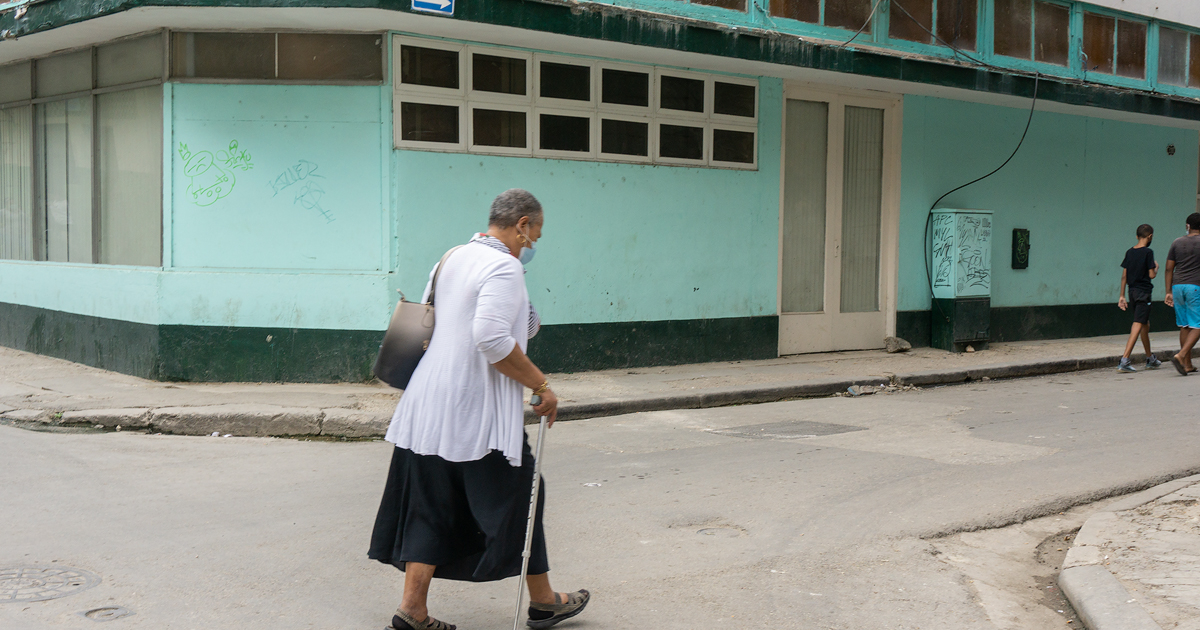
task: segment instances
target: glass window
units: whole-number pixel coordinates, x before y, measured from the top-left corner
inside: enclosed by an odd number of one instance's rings
[[[1200,87],[1200,35],[1190,34],[1189,59],[1189,87]]]
[[[401,120],[401,138],[406,141],[446,143],[458,145],[460,141],[459,128],[459,108],[455,106],[402,102],[400,106]]]
[[[583,66],[542,61],[540,65],[540,90],[539,95],[544,98],[555,98],[580,101],[591,101],[591,75],[589,66]]]
[[[149,80],[160,79],[163,74],[163,39],[161,35],[155,34],[149,36],[122,41],[98,47],[96,51],[97,79],[97,87],[106,87]]]
[[[459,84],[458,51],[427,48],[403,45],[401,49],[400,77],[401,83],[415,85],[458,90]]]
[[[975,51],[976,46],[978,0],[937,0],[936,25],[936,32],[942,41],[962,50]]]
[[[343,34],[279,33],[277,45],[278,63],[277,79],[283,80],[346,81],[383,81],[382,36],[378,35]]]
[[[770,12],[772,16],[781,17],[816,24],[820,23],[820,0],[770,0]],[[864,30],[870,32],[869,28]]]
[[[889,16],[889,37],[893,38],[925,43],[933,43],[932,33],[933,29],[934,0],[906,0],[901,7],[894,3],[890,5]]]
[[[872,0],[824,0],[825,6],[824,19],[827,26],[839,27],[850,30],[857,30],[865,25],[862,32],[870,32],[868,23],[870,19],[873,5]]]
[[[97,175],[100,200],[98,251],[99,262],[110,264],[162,266],[162,90],[159,85],[145,88],[101,94],[96,97],[98,133]]]
[[[270,33],[173,33],[172,38],[172,76],[184,78],[266,80],[275,79],[275,35]]]
[[[693,4],[698,4],[746,12],[746,0],[691,0]]]
[[[1031,45],[1032,11],[1031,0],[994,0],[995,9],[994,46],[997,54],[1018,58],[1031,59]]]
[[[1067,6],[1044,2],[1034,1],[1034,36],[1035,60],[1041,62],[1064,66],[1068,65],[1070,42],[1069,24],[1070,20],[1070,12]]]
[[[1115,58],[1115,19],[1108,16],[1084,12],[1084,29],[1083,48],[1085,71],[1113,74]]]
[[[92,49],[88,49],[38,60],[37,59],[36,86],[36,96],[43,97],[59,95],[88,90],[92,89]]]
[[[578,152],[590,152],[590,131],[591,119],[583,117],[546,114],[540,114],[540,129],[539,148],[544,150]]]
[[[713,161],[753,164],[754,160],[755,148],[755,134],[751,132],[720,129],[713,129]]]
[[[45,259],[51,261],[93,263],[92,228],[92,125],[91,96],[66,100],[54,101],[36,106],[38,122],[38,214],[45,220]]]
[[[33,191],[33,108],[29,106],[0,109],[0,259],[37,260],[40,254],[35,246]]]
[[[32,62],[25,62],[0,67],[0,103],[5,103],[32,99]]]
[[[703,160],[704,134],[704,129],[699,127],[665,124],[660,124],[659,153],[660,157],[694,160]]]
[[[635,156],[648,156],[649,124],[645,122],[641,122],[607,119],[601,119],[601,153]]]
[[[703,80],[669,76],[663,75],[660,79],[660,107],[664,109],[703,113],[705,108],[705,84]]]
[[[1118,20],[1117,27],[1116,75],[1124,77],[1140,79],[1145,78],[1147,24],[1143,23],[1124,20]]]
[[[480,146],[522,148],[527,147],[526,114],[522,112],[476,108],[473,112],[473,144]]]
[[[473,76],[472,81],[472,90],[514,95],[526,95],[526,61],[522,59],[480,54],[474,54],[472,65]]]
[[[1159,31],[1158,82],[1179,86],[1187,86],[1188,34],[1182,31],[1165,27],[1160,27]]]
[[[649,73],[628,71],[605,68],[602,72],[602,102],[606,103],[644,107],[649,107]]]
[[[751,85],[734,84],[717,81],[714,85],[714,113],[718,114],[753,118],[756,114],[755,87]]]

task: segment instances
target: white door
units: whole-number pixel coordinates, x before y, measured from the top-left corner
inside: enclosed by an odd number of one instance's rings
[[[779,298],[780,328],[779,351],[780,355],[883,347],[885,335],[894,334],[898,199],[900,100],[788,86],[785,104],[781,189]]]

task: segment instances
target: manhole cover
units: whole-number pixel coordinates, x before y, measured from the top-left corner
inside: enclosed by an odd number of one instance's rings
[[[716,434],[758,439],[801,439],[850,432],[866,430],[866,428],[854,426],[808,421],[786,421],[713,430]]]
[[[100,578],[91,572],[67,567],[53,566],[32,566],[28,567],[0,568],[0,604],[15,602],[34,602],[59,598],[85,590],[100,583]]]
[[[79,615],[97,622],[105,622],[133,615],[133,611],[120,606],[112,606],[110,607],[103,607],[79,613]]]

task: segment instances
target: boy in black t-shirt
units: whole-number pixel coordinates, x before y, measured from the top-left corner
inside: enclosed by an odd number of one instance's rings
[[[1121,264],[1123,268],[1118,306],[1122,310],[1126,310],[1129,305],[1133,306],[1134,320],[1123,357],[1119,361],[1118,370],[1124,372],[1137,372],[1131,363],[1131,354],[1140,336],[1147,358],[1146,369],[1158,369],[1162,363],[1151,351],[1148,327],[1151,303],[1152,279],[1157,275],[1158,265],[1149,246],[1153,239],[1153,228],[1147,224],[1142,224],[1137,229],[1138,244],[1127,251]],[[1129,301],[1126,300],[1125,291],[1127,284],[1129,288]]]

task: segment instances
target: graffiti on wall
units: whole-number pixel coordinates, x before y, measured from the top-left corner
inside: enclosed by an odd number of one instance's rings
[[[954,236],[953,230],[954,220],[953,214],[938,214],[933,217],[933,288],[951,288],[952,259]]]
[[[984,216],[960,215],[958,223],[958,250],[957,295],[973,295],[990,293],[990,246],[992,226],[990,217]]]
[[[287,189],[292,188],[293,195],[293,205],[299,205],[306,210],[318,212],[327,222],[333,222],[334,218],[331,212],[322,206],[321,200],[326,194],[324,189],[317,180],[325,177],[317,173],[319,166],[311,161],[301,159],[295,165],[288,168],[273,180],[268,182],[273,191],[273,197]]]
[[[240,148],[237,140],[232,140],[226,149],[215,153],[204,150],[193,152],[187,144],[180,142],[178,150],[179,156],[184,161],[183,174],[189,181],[185,191],[196,205],[203,207],[210,206],[231,193],[236,185],[235,170],[250,171],[253,167],[251,155]]]

